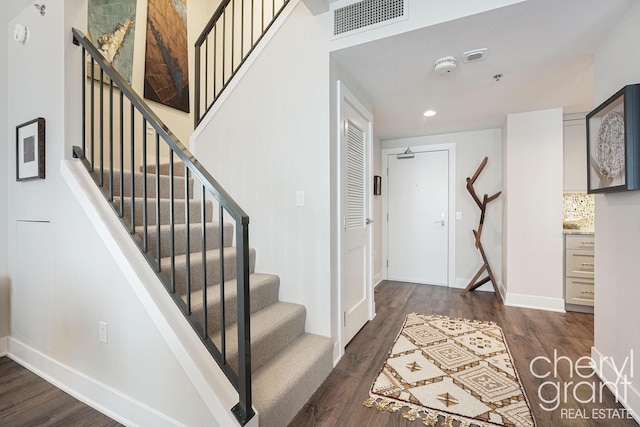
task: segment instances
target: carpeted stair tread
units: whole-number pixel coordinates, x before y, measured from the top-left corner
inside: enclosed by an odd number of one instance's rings
[[[333,346],[332,339],[312,334],[304,333],[282,351],[276,355],[253,374],[253,403],[259,413],[260,427],[286,427],[327,377],[333,368],[332,356]]]
[[[275,355],[281,351],[292,341],[304,332],[306,309],[303,305],[284,302],[276,302],[256,312],[251,315],[251,355],[252,371],[256,370]],[[237,372],[237,323],[225,328],[227,360],[232,369]],[[221,341],[220,332],[210,335],[213,342],[220,348]]]
[[[201,205],[200,200],[189,199],[189,220],[191,224],[196,223],[201,221]],[[174,202],[174,223],[185,223],[185,199],[176,199]],[[170,199],[160,199],[160,224],[170,224]],[[156,225],[155,211],[156,209],[156,198],[147,198],[147,225]],[[135,201],[135,225],[142,225],[144,222],[144,214],[143,210],[144,200],[136,196]],[[124,218],[130,221],[131,217],[131,211],[132,197],[124,197]],[[205,222],[212,221],[213,205],[211,201],[205,201]],[[116,210],[119,210],[120,204],[120,198],[115,198],[114,203]]]
[[[174,176],[184,176],[185,171],[183,162],[174,160]],[[159,174],[164,175],[169,175],[169,163],[168,161],[164,163],[160,163],[159,168]],[[156,168],[154,164],[148,164],[147,169],[148,173],[155,173]]]
[[[256,273],[250,275],[249,279],[250,285],[250,312],[254,313],[278,301],[279,288],[280,282],[279,276],[270,274]],[[220,286],[217,284],[207,288],[207,313],[209,332],[217,332],[220,328]],[[237,281],[234,279],[225,282],[225,326],[229,326],[237,321]],[[202,325],[202,290],[198,290],[191,293],[191,302],[192,312],[199,320]],[[186,297],[184,294],[182,297],[186,303]]]
[[[184,199],[185,191],[185,177],[174,174],[173,185],[174,199]],[[167,169],[167,174],[159,176],[160,182],[160,198],[169,198],[170,194],[170,179]],[[154,171],[147,170],[147,197],[156,197],[156,177]],[[134,193],[136,197],[143,197],[143,177],[145,175],[141,172],[133,172],[134,184]],[[130,171],[123,171],[123,189],[122,196],[131,197],[131,181],[132,175]],[[113,177],[114,195],[118,196],[121,194],[120,189],[120,170],[113,170]],[[109,189],[109,170],[103,170],[104,184]],[[193,177],[189,181],[189,198],[193,198]]]
[[[186,253],[186,224],[182,223],[178,223],[174,225],[174,253],[177,255],[182,255]],[[206,250],[219,249],[219,232],[220,228],[218,222],[207,222],[205,226],[206,234]],[[202,250],[202,224],[199,222],[190,224],[189,230],[190,250],[194,252]],[[171,228],[170,224],[162,224],[160,228],[161,257],[166,257],[170,256],[171,252],[170,238],[171,234]],[[228,223],[224,223],[224,241],[223,243],[226,248],[232,245],[234,228],[232,224]],[[156,231],[154,226],[153,230],[148,231],[148,251],[155,256],[156,252]],[[142,227],[138,227],[136,234],[142,239],[143,235]]]
[[[220,249],[213,249],[205,252],[206,262],[206,272],[207,286],[218,284],[220,281]],[[202,252],[194,252],[190,254],[190,265],[191,291],[202,289],[202,267],[203,259]],[[181,295],[186,293],[186,281],[187,259],[186,254],[174,256],[176,292]],[[225,280],[236,279],[236,247],[231,247],[224,250],[224,266]],[[254,274],[255,266],[255,249],[249,248],[249,272]],[[171,263],[171,257],[166,257],[161,259],[161,265],[163,270],[168,271]]]

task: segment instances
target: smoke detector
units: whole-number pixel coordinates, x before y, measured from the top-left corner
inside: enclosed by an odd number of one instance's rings
[[[447,56],[440,59],[435,62],[434,66],[434,70],[438,73],[442,74],[446,74],[456,69],[457,65],[457,61],[455,57],[451,56]]]

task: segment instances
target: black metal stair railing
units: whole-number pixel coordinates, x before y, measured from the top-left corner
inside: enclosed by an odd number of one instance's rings
[[[82,146],[73,148],[75,157],[80,159],[158,276],[173,299],[206,347],[238,392],[238,404],[231,409],[242,426],[254,416],[251,397],[251,359],[250,338],[248,216],[163,123],[144,101],[106,60],[82,32],[73,28],[73,43],[82,47]],[[225,262],[230,251],[225,249],[224,226],[225,216],[230,218],[235,230],[236,259],[238,368],[236,373],[227,361],[225,326],[231,322],[226,319],[224,303],[225,289]],[[215,268],[207,260],[207,234],[206,217],[214,212],[214,203],[218,204],[219,254],[220,313],[215,321],[221,335],[219,347],[209,336],[212,328],[207,311],[208,295],[208,278]],[[186,270],[180,274],[186,290],[178,292],[176,286],[176,244],[185,245]],[[176,218],[184,216],[185,224],[184,241],[176,241]],[[197,230],[197,238],[201,239],[200,253],[191,254],[192,227]],[[202,312],[197,316],[194,312],[194,295],[202,300]],[[191,267],[194,257],[202,256],[200,269],[194,272]],[[160,174],[162,159],[168,158],[168,173]],[[161,238],[168,248],[169,256],[163,255]],[[142,183],[136,184],[135,173],[142,177]],[[184,209],[181,213],[175,205],[184,203]],[[151,249],[149,241],[155,238],[155,250]],[[168,181],[168,193],[160,186]],[[176,197],[177,188],[185,195]],[[125,181],[125,173],[130,177],[130,184]],[[184,184],[175,182],[184,179]]]
[[[195,43],[195,79],[194,120],[196,127],[226,88],[289,2],[289,0],[223,0]]]

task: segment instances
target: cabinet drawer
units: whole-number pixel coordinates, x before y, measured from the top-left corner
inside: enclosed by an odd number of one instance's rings
[[[592,250],[593,252],[595,245],[595,240],[594,235],[567,235],[565,243],[566,243],[566,249]]]
[[[573,304],[594,306],[594,283],[592,279],[566,278],[566,303]]]
[[[585,278],[594,278],[594,255],[592,251],[580,250],[566,250],[566,276]]]

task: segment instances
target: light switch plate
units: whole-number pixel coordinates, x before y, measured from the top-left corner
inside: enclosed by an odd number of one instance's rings
[[[296,206],[304,206],[305,202],[305,196],[304,191],[300,190],[296,191]]]

